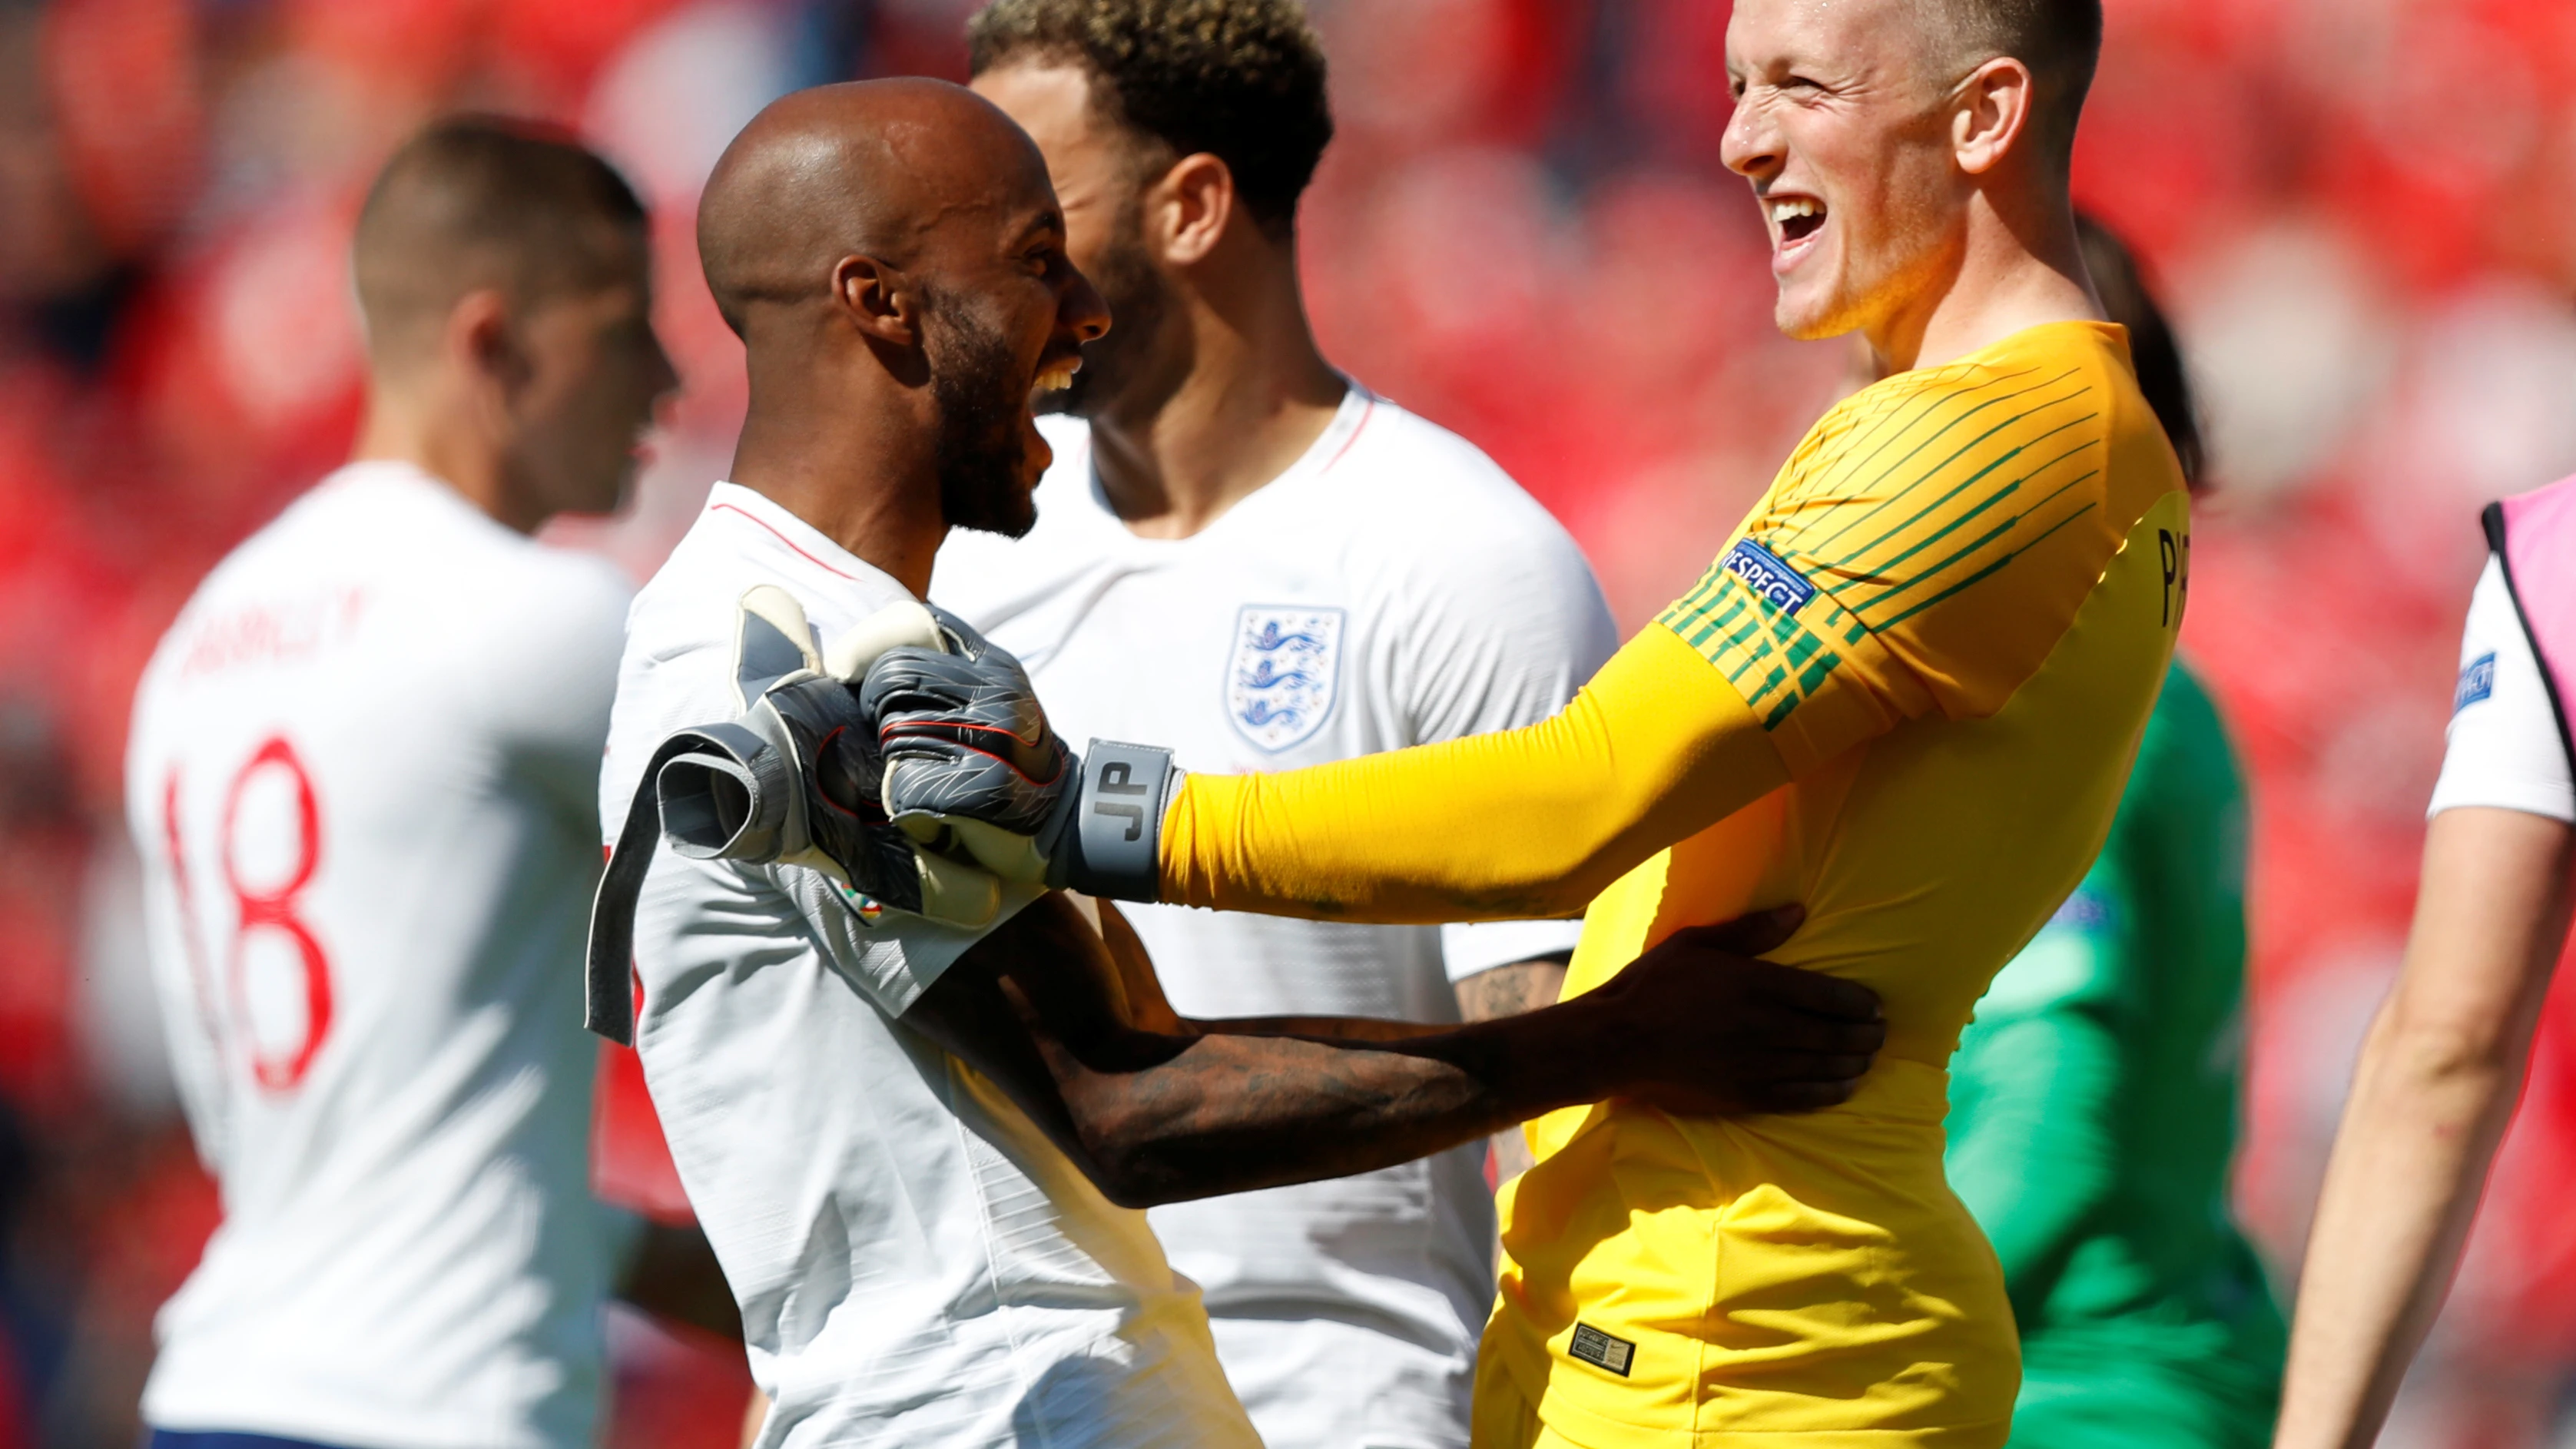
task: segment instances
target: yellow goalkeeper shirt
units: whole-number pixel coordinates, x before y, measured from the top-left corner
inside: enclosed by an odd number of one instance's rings
[[[1941,1172],[1947,1063],[1977,997],[2080,879],[2104,839],[2183,613],[2189,513],[2175,457],[2135,384],[2121,328],[2075,321],[2031,327],[1951,364],[1894,375],[1835,406],[1804,439],[1701,582],[1621,651],[1562,714],[1537,726],[1279,775],[1190,776],[1164,820],[1165,900],[1327,918],[1422,921],[1590,910],[1566,990],[1588,990],[1674,930],[1796,900],[1808,919],[1772,959],[1862,981],[1882,994],[1891,1034],[1854,1100],[1819,1114],[1719,1120],[1675,1117],[1623,1101],[1563,1110],[1529,1125],[1537,1165],[1502,1193],[1504,1264],[1478,1392],[1507,1387],[1557,1436],[1583,1446],[1750,1445],[1793,1434],[1801,1446],[2002,1445],[2019,1379],[2015,1330],[1994,1256]]]

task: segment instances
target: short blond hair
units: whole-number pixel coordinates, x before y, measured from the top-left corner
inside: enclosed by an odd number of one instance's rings
[[[2102,0],[1933,0],[1957,50],[1980,62],[1992,57],[2012,57],[2027,66],[2040,87],[2034,116],[2043,137],[2064,157],[2070,155],[2081,109],[2098,64],[2104,25]]]

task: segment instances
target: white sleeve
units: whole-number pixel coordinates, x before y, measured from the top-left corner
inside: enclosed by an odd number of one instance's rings
[[[1539,528],[1526,531],[1524,547],[1486,553],[1472,577],[1445,580],[1436,600],[1426,600],[1419,648],[1405,665],[1416,744],[1533,725],[1557,713],[1616,649],[1616,630],[1596,580],[1572,540],[1542,516]],[[1514,962],[1572,952],[1582,928],[1576,919],[1450,924],[1441,928],[1445,971],[1453,983]]]
[[[2496,559],[2491,557],[2474,590],[2464,633],[2458,679],[2444,762],[2426,814],[2464,806],[2499,806],[2576,824],[2576,784],[2572,784],[2568,747],[2535,654]]]
[[[608,564],[588,557],[568,555],[533,575],[495,622],[482,685],[497,736],[514,772],[576,829],[587,835],[595,812],[631,590]]]
[[[813,961],[843,978],[888,1018],[899,1018],[966,952],[1042,893],[1038,887],[1006,882],[996,920],[980,930],[964,930],[847,898],[831,878],[811,868],[787,865],[756,866],[686,858],[662,847],[648,866],[636,913],[636,948],[649,1000],[656,991],[692,991],[707,982]]]

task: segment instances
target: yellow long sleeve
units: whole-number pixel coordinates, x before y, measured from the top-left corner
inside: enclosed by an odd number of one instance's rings
[[[1624,646],[1560,714],[1537,725],[1276,774],[1189,776],[1167,812],[1162,831],[1162,893],[1166,902],[1314,918],[1419,923],[1570,915],[1654,852],[1695,833],[1788,781],[1788,770],[1762,724],[1725,676],[1665,626],[1654,624]]]
[[[1808,436],[1697,586],[1621,650],[1560,715],[1537,726],[1273,775],[1191,776],[1165,813],[1160,866],[1165,901],[1315,918],[1414,923],[1574,914],[1626,872],[1792,780],[1915,718],[1980,719],[1997,714],[2058,646],[2142,510],[2177,473],[2161,432],[2126,415],[2135,393],[2117,328],[2067,322],[2033,329],[1961,362],[1893,377],[1839,404]],[[2159,629],[2180,619],[2188,527],[2174,522],[2156,536]],[[2107,467],[2139,495],[2104,495]]]

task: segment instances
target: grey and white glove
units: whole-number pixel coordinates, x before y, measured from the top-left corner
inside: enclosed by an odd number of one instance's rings
[[[1000,882],[986,871],[927,851],[887,818],[879,794],[883,770],[873,727],[859,710],[851,679],[826,671],[801,608],[784,590],[766,584],[745,592],[738,615],[735,682],[740,718],[674,732],[651,756],[595,900],[587,954],[589,1028],[622,1043],[632,1036],[626,973],[631,956],[633,911],[656,843],[664,837],[685,858],[809,867],[828,878],[854,910],[894,909],[970,930],[988,924],[1000,910]],[[927,616],[874,616],[843,639],[834,652],[871,658],[893,643],[938,639]]]
[[[1180,777],[1166,749],[1096,740],[1078,757],[1055,735],[1020,662],[950,614],[932,609],[941,637],[938,646],[895,645],[869,659],[850,658],[851,677],[860,677],[860,709],[875,725],[884,761],[883,800],[887,814],[913,838],[942,852],[962,855],[1003,878],[1066,887],[1113,899],[1150,902],[1159,898],[1159,833],[1163,814]]]

